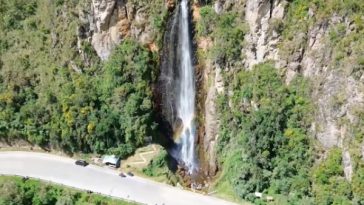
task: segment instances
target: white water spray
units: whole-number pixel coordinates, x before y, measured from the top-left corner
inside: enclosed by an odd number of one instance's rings
[[[189,26],[189,19],[188,0],[182,0],[181,3],[180,26],[180,31],[179,46],[181,58],[180,63],[180,87],[178,95],[177,106],[177,111],[178,117],[182,120],[183,126],[181,134],[181,140],[180,145],[181,147],[180,158],[188,169],[189,173],[192,174],[196,170],[197,166],[195,154],[195,145],[196,129],[194,120],[195,116],[195,92],[194,69],[192,62],[191,53],[191,46]]]

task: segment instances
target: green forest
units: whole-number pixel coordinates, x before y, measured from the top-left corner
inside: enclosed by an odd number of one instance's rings
[[[255,191],[263,191],[267,194],[276,196],[279,200],[276,204],[350,204],[354,203],[359,204],[363,203],[364,198],[363,163],[359,163],[352,184],[345,180],[340,149],[334,148],[330,150],[326,159],[319,164],[315,163],[315,148],[314,141],[309,135],[309,129],[312,116],[312,103],[309,97],[311,83],[305,79],[298,76],[289,86],[285,85],[271,64],[262,64],[257,66],[251,71],[242,71],[235,75],[232,84],[234,91],[232,97],[232,106],[229,110],[225,96],[220,96],[219,105],[220,118],[222,119],[218,149],[219,157],[223,166],[223,173],[219,184],[229,183],[237,196],[259,204],[265,202],[253,196]],[[247,101],[254,101],[257,107],[250,107]]]
[[[125,40],[113,53],[107,62],[99,62],[89,45],[84,45],[84,49],[94,62],[81,73],[69,69],[70,62],[82,62],[76,54],[72,52],[74,37],[73,33],[62,34],[65,44],[52,46],[51,32],[71,32],[75,19],[70,17],[62,20],[68,20],[69,25],[57,24],[50,22],[46,12],[37,12],[42,9],[51,13],[60,10],[62,2],[56,1],[9,1],[1,0],[1,14],[5,17],[0,19],[0,51],[1,55],[0,68],[0,138],[10,142],[22,139],[45,148],[60,149],[70,153],[76,152],[95,153],[114,153],[123,157],[132,153],[136,148],[144,143],[144,137],[152,136],[156,126],[153,116],[152,85],[156,77],[156,60],[152,53],[132,40]],[[77,2],[67,1],[68,6],[77,6]]]
[[[78,191],[74,189],[64,187],[57,185],[51,185],[47,183],[36,180],[30,179],[25,180],[25,179],[18,177],[10,177],[0,176],[0,205],[136,205],[136,203],[126,202],[110,198],[93,193],[89,193]]]
[[[342,143],[351,157],[352,173],[351,181],[346,179],[343,160],[344,148],[337,146],[324,148],[313,134],[312,127],[319,112],[317,103],[320,99],[312,97],[323,89],[328,76],[335,79],[347,78],[347,85],[360,85],[356,92],[352,88],[335,93],[327,104],[339,110],[348,101],[363,96],[364,50],[364,0],[286,0],[284,6],[284,17],[280,20],[269,20],[268,35],[278,35],[276,48],[281,58],[287,60],[303,58],[295,53],[304,54],[311,43],[309,39],[312,29],[319,25],[319,31],[326,29],[324,38],[326,66],[310,77],[305,76],[298,67],[296,76],[288,83],[286,76],[287,68],[280,68],[271,60],[259,63],[249,69],[243,64],[247,58],[243,51],[248,42],[245,37],[251,32],[245,18],[246,1],[199,0],[191,2],[198,13],[192,23],[196,60],[195,64],[203,70],[206,63],[221,68],[223,92],[216,97],[216,113],[218,120],[218,139],[216,143],[218,172],[216,176],[212,176],[211,189],[236,202],[248,201],[255,204],[290,205],[364,205],[364,108],[359,106],[352,112],[357,119],[354,124],[344,117],[335,119],[350,134]],[[129,36],[116,46],[107,60],[101,62],[90,42],[78,40],[77,32],[81,23],[78,14],[79,10],[89,9],[92,0],[0,0],[0,142],[12,144],[22,140],[47,150],[58,150],[66,153],[113,154],[125,159],[145,144],[147,138],[152,137],[154,142],[161,142],[159,118],[155,95],[160,63],[160,50],[154,50]],[[23,180],[17,177],[0,177],[0,205],[73,205],[97,204],[102,205],[130,204],[34,180]],[[174,9],[159,6],[168,1],[156,0],[142,2],[133,0],[133,4],[152,4],[148,19],[159,33],[156,37],[156,46],[161,48],[169,14]],[[168,168],[171,156],[164,150],[141,171],[147,176],[166,178],[174,185],[178,184],[178,175]],[[254,196],[255,191],[274,198],[273,203]],[[205,50],[198,48],[200,39],[212,45]],[[198,70],[197,81],[209,74]],[[207,91],[203,87],[198,89],[198,97]],[[221,12],[216,11],[217,2],[222,2]],[[342,18],[339,24],[333,21]],[[338,84],[345,82],[337,80]]]
[[[240,197],[254,200],[253,192],[257,190],[268,190],[268,193],[286,194],[290,193],[293,198],[307,196],[310,190],[310,184],[308,174],[313,163],[310,142],[307,132],[309,119],[310,103],[307,97],[307,91],[300,88],[308,88],[308,83],[301,79],[297,79],[295,83],[287,88],[270,64],[263,64],[248,72],[242,71],[234,78],[234,93],[232,97],[233,109],[227,109],[225,96],[221,96],[219,107],[222,120],[221,136],[219,144],[219,155],[221,159],[230,159],[224,162],[226,177],[233,186],[235,191]],[[244,105],[244,101],[255,101],[259,109]],[[228,147],[231,152],[223,152]]]
[[[350,141],[351,151],[355,157],[353,178],[351,182],[345,179],[342,157],[342,149],[335,147],[325,151],[313,137],[311,127],[316,110],[315,101],[312,97],[312,93],[320,89],[321,85],[302,75],[297,75],[288,85],[285,81],[284,70],[275,67],[273,61],[255,65],[252,70],[246,69],[241,63],[246,57],[240,53],[246,42],[244,37],[249,31],[248,25],[244,20],[243,3],[232,5],[218,15],[216,11],[216,1],[203,1],[203,5],[200,9],[201,19],[196,23],[197,38],[213,40],[212,47],[207,51],[198,50],[198,55],[202,62],[209,60],[214,62],[223,68],[223,73],[225,93],[217,98],[218,116],[220,123],[217,146],[219,163],[222,167],[215,186],[216,190],[224,195],[238,200],[243,199],[259,204],[266,204],[266,200],[258,198],[253,194],[260,191],[267,196],[273,196],[276,200],[267,204],[317,204],[323,205],[340,204],[364,204],[364,163],[360,156],[360,151],[357,147],[362,143],[364,133],[362,128],[363,118],[353,127],[355,137]],[[301,34],[308,32],[313,25],[328,21],[329,15],[335,14],[347,16],[356,26],[354,32],[347,34],[342,23],[330,30],[328,41],[334,56],[332,66],[337,70],[344,62],[349,61],[354,68],[347,68],[349,73],[355,73],[355,69],[363,70],[362,57],[364,50],[364,42],[362,37],[364,30],[363,24],[364,4],[358,1],[319,1],[292,0],[287,2],[286,14],[283,20],[270,21],[270,31],[275,30],[282,38],[278,45],[281,50],[280,54],[285,58],[301,48],[305,49],[307,39],[303,38]],[[314,10],[315,14],[312,18],[308,17],[310,8]],[[356,42],[354,46],[350,47],[352,42]],[[323,160],[322,153],[326,153]]]

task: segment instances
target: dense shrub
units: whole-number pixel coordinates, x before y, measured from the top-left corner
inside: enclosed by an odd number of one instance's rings
[[[160,154],[159,152],[159,155],[153,159],[151,161],[147,167],[143,169],[143,171],[146,175],[151,176],[157,176],[167,174],[168,170],[167,164],[168,160],[168,153],[164,150],[162,150]]]
[[[76,190],[54,185],[50,185],[36,180],[27,180],[25,181],[18,177],[0,177],[0,205],[67,205],[82,204],[117,205],[122,205],[135,204],[111,199],[106,197],[95,194],[87,194],[84,192],[76,191]]]
[[[202,20],[198,21],[197,28],[198,35],[202,37],[208,37],[212,38],[213,42],[213,47],[208,53],[208,57],[217,62],[221,64],[225,64],[228,62],[233,62],[238,61],[241,57],[241,51],[243,44],[244,35],[247,29],[243,23],[239,21],[237,13],[232,11],[230,12],[225,12],[221,14],[217,15],[211,6],[203,6],[200,10],[201,19]]]
[[[313,183],[314,181],[313,190],[313,196],[314,194],[316,204],[352,204],[353,196],[350,183],[344,178],[344,172],[342,164],[342,153],[340,149],[336,148],[329,151],[327,158],[316,167],[313,171]]]
[[[0,19],[0,117],[0,137],[11,142],[22,139],[44,147],[57,148],[70,152],[93,152],[102,153],[111,152],[124,157],[131,154],[137,147],[143,145],[145,137],[153,135],[155,124],[153,118],[152,87],[155,77],[155,59],[149,51],[134,41],[126,40],[115,50],[109,60],[104,63],[99,62],[90,44],[83,42],[81,48],[89,59],[85,60],[78,55],[76,45],[77,37],[75,33],[77,26],[77,18],[71,14],[83,4],[72,1],[27,1],[19,0],[13,1],[1,0],[0,15],[5,18]],[[63,15],[55,15],[61,11],[65,4],[68,9]]]
[[[14,137],[22,137],[33,143],[43,146],[59,147],[70,152],[92,152],[105,153],[110,147],[114,153],[124,156],[131,154],[135,148],[143,144],[146,136],[153,135],[155,124],[152,111],[153,107],[151,85],[154,79],[154,66],[150,53],[136,43],[126,40],[114,53],[106,63],[102,71],[94,75],[78,75],[64,70],[55,72],[57,78],[53,77],[56,83],[60,83],[60,91],[53,90],[52,87],[41,89],[38,94],[39,85],[27,86],[22,87],[19,91],[7,89],[3,92],[10,92],[17,100],[7,103],[2,100],[2,108],[5,116],[1,116],[4,131],[2,135],[12,137],[11,133],[16,133]],[[44,99],[40,97],[41,93],[47,93]]]
[[[166,150],[162,149],[158,155],[151,160],[147,167],[142,170],[144,174],[148,176],[153,177],[158,180],[159,179],[163,180],[163,181],[173,185],[176,185],[179,180],[175,174],[173,173],[173,169],[175,169],[172,164],[173,162],[172,157],[168,154]]]
[[[230,107],[225,99],[219,107],[222,122],[220,130],[219,147],[219,155],[224,167],[227,178],[237,194],[242,198],[253,200],[255,191],[273,194],[282,194],[298,200],[310,193],[310,179],[308,175],[312,162],[312,157],[309,138],[307,134],[309,122],[308,113],[310,109],[310,103],[304,89],[309,87],[301,87],[307,83],[299,77],[291,86],[286,86],[276,72],[276,69],[268,64],[257,65],[252,71],[240,71],[235,77],[231,88],[233,92]]]
[[[143,144],[144,138],[153,135],[155,124],[153,119],[152,86],[155,76],[156,61],[155,56],[135,42],[127,40],[117,49],[107,62],[101,63],[89,42],[83,40],[79,46],[76,32],[79,28],[80,24],[77,12],[88,9],[92,1],[83,1],[63,0],[51,1],[33,0],[29,1],[19,0],[12,1],[6,0],[0,0],[0,80],[0,134],[1,140],[15,141],[20,138],[45,147],[58,148],[71,152],[110,152],[126,156],[133,152],[135,148]],[[148,2],[134,0],[129,2],[137,7],[144,7],[150,21],[155,18],[160,18],[153,28],[156,34],[157,42],[163,35],[163,27],[168,13],[163,0],[155,0]],[[79,55],[79,49],[84,52]]]
[[[218,148],[218,154],[222,168],[221,184],[226,187],[227,182],[239,197],[251,200],[259,204],[264,202],[255,199],[253,192],[258,191],[273,195],[284,202],[277,200],[276,204],[362,204],[363,196],[361,191],[362,177],[359,173],[362,169],[362,160],[359,148],[363,138],[361,107],[354,108],[358,121],[354,124],[347,124],[355,139],[348,139],[353,166],[353,181],[348,181],[344,178],[341,152],[335,148],[327,153],[327,158],[322,159],[322,153],[310,132],[311,118],[314,112],[310,99],[312,93],[311,86],[322,86],[322,84],[312,85],[302,77],[298,77],[287,86],[279,76],[286,70],[263,64],[259,65],[251,71],[242,71],[246,69],[238,63],[243,62],[244,56],[240,53],[246,31],[244,23],[244,7],[235,2],[234,6],[224,4],[222,11],[216,14],[213,4],[202,6],[200,10],[201,19],[197,23],[197,34],[202,40],[212,40],[212,46],[208,48],[207,52],[201,51],[201,58],[212,60],[223,68],[228,68],[223,73],[226,93],[217,99],[218,103],[220,126]],[[272,35],[274,30],[281,37],[278,43],[280,59],[286,59],[288,64],[293,61],[297,61],[296,54],[306,50],[311,31],[319,27],[328,30],[321,42],[329,50],[324,54],[330,69],[341,69],[359,82],[363,67],[364,41],[360,40],[364,33],[363,19],[364,1],[320,0],[290,0],[284,4],[285,12],[283,19],[270,19],[268,35]],[[339,102],[343,102],[345,98],[338,96]],[[315,91],[321,87],[313,87]],[[223,190],[222,186],[216,189]],[[327,56],[332,55],[332,60]]]

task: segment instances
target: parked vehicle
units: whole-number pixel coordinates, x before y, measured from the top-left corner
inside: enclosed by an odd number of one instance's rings
[[[127,172],[127,175],[131,176],[131,177],[135,175],[131,172]]]
[[[124,178],[125,177],[127,176],[123,173],[120,173],[119,176]]]
[[[115,156],[116,155],[105,155],[103,158],[102,163],[106,165],[111,167],[116,168],[120,167],[120,158]]]
[[[89,164],[84,160],[77,160],[76,159],[75,164],[81,166],[85,167]]]

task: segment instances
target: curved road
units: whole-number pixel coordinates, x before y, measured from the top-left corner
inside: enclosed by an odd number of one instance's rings
[[[86,167],[76,166],[73,159],[47,154],[43,153],[25,152],[0,152],[0,174],[7,175],[16,175],[27,176],[44,180],[84,190],[89,190],[106,195],[129,200],[145,204],[172,205],[232,205],[233,203],[216,198],[195,193],[170,186],[135,176],[123,178],[119,177],[117,172],[109,169],[91,165]]]

